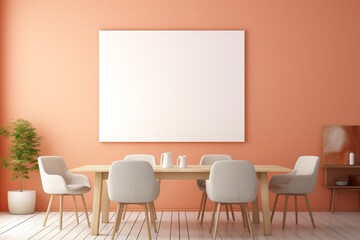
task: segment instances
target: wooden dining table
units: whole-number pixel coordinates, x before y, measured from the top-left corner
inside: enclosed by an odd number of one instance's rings
[[[93,203],[91,229],[91,235],[99,235],[100,217],[101,215],[101,222],[105,223],[109,221],[109,201],[106,181],[109,173],[110,165],[86,165],[69,170],[72,172],[95,173]],[[292,169],[275,165],[254,165],[259,183],[261,198],[261,202],[263,218],[264,234],[266,236],[272,235],[270,216],[268,180],[268,173],[282,172],[284,173],[292,171]],[[208,179],[212,165],[190,165],[186,168],[179,168],[175,166],[171,168],[163,168],[157,165],[153,167],[155,175],[157,179],[185,179],[187,180],[191,179],[195,180],[200,179]],[[252,203],[253,223],[260,223],[258,201],[258,197]]]

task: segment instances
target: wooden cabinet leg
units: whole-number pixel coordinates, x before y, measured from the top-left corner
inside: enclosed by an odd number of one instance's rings
[[[333,189],[331,189],[330,194],[329,210],[330,213],[332,209],[332,202],[333,198],[332,200],[333,196]]]
[[[332,191],[332,195],[331,204],[332,202],[331,208],[331,212],[334,213],[334,210],[336,198],[336,188],[333,188]]]

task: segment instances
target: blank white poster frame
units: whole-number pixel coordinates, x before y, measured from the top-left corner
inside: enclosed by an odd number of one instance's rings
[[[245,133],[244,50],[245,42],[243,30],[99,30],[99,142],[245,142]]]

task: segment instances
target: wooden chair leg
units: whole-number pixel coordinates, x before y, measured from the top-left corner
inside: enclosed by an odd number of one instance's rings
[[[228,204],[225,204],[226,215],[227,217],[227,221],[229,221],[229,215]]]
[[[60,214],[60,218],[59,222],[60,220],[60,224],[59,226],[60,230],[62,230],[62,226],[63,212],[63,195],[60,195],[60,210],[59,208]]]
[[[284,206],[283,219],[282,228],[284,231],[286,219],[287,208],[288,198],[288,194],[285,194],[285,202]]]
[[[209,232],[210,233],[211,233],[213,228],[215,217],[216,212],[217,208],[217,204],[215,203],[212,216],[211,221]]]
[[[309,213],[313,227],[314,229],[315,227],[315,225],[312,213],[310,207],[309,201],[306,193],[304,196],[305,197],[306,203]]]
[[[154,202],[150,202],[149,204],[151,205],[148,205],[152,207],[151,208],[154,218],[154,220],[157,220],[157,216],[155,208]]]
[[[148,211],[150,222],[151,225],[153,221],[152,222],[153,215],[150,204],[150,202],[146,203],[147,205]]]
[[[245,210],[243,204],[240,204],[241,212],[243,223],[245,229],[248,229],[247,219],[245,214]]]
[[[276,208],[279,195],[277,193],[276,196],[274,204],[272,211],[271,218],[271,223],[273,219],[273,218]]]
[[[295,218],[296,222],[295,220],[296,224],[298,224],[298,217],[297,202],[297,195],[294,195],[294,199],[295,209]]]
[[[155,219],[156,212],[155,214],[154,203],[152,202],[150,202],[148,203],[149,213],[151,224],[153,224],[155,233],[157,233],[157,229]]]
[[[253,223],[260,223],[259,209],[258,202],[258,194],[255,199],[251,204],[252,204],[252,219]]]
[[[148,202],[147,205],[149,212],[150,225],[151,224],[153,224],[153,217],[154,219],[153,214],[152,208],[150,204],[152,203]]]
[[[147,205],[147,203],[144,203],[143,205],[144,207],[146,220],[147,230],[148,239],[151,240],[151,233],[149,219],[149,213]]]
[[[117,206],[116,215],[113,229],[111,239],[112,240],[115,238],[115,235],[117,231],[116,232],[116,227],[118,222],[121,221],[120,208],[120,203],[118,203]]]
[[[118,232],[119,230],[120,225],[121,221],[121,216],[123,216],[123,214],[124,208],[128,205],[126,204],[120,203],[119,210],[119,216],[118,220],[115,225],[115,231]]]
[[[202,210],[201,215],[200,225],[201,224],[203,223],[205,208],[206,207],[207,195],[205,191],[204,201]]]
[[[74,203],[74,207],[77,223],[78,224],[79,224],[79,220],[77,208],[76,199],[75,195],[72,195],[72,196]]]
[[[125,217],[127,209],[127,205],[125,205],[122,217],[123,220],[125,220]]]
[[[54,197],[54,195],[51,195],[48,206],[44,222],[43,226],[45,227],[48,217],[52,204]]]
[[[200,205],[197,217],[197,220],[200,220],[201,213],[203,208],[204,199],[205,199],[206,192],[204,191],[202,194]]]
[[[244,204],[244,206],[247,222],[248,228],[250,232],[251,238],[253,240],[254,238],[254,234],[252,224],[250,217],[250,215],[248,209],[248,205],[246,204]]]
[[[84,209],[84,210],[86,217],[88,225],[89,229],[90,227],[90,223],[89,216],[87,210],[85,199],[83,194],[81,194],[82,201]]]
[[[230,209],[232,216],[233,221],[235,221],[235,216],[232,204],[230,204]]]
[[[217,203],[216,212],[215,221],[213,229],[213,239],[215,240],[217,235],[217,231],[219,219],[220,215],[221,203]]]

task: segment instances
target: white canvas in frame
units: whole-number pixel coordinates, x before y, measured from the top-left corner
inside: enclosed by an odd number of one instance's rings
[[[244,30],[202,30],[198,31],[186,30],[100,30],[99,35],[99,142],[244,142]]]

